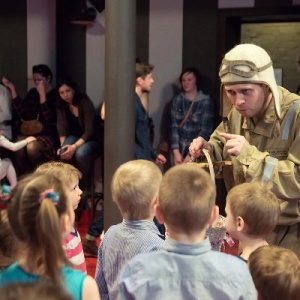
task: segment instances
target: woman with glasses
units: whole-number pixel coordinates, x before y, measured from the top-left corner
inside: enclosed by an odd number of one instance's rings
[[[59,141],[56,126],[56,112],[55,107],[56,93],[51,84],[53,76],[49,66],[42,64],[32,66],[33,80],[35,84],[34,88],[30,89],[24,99],[19,96],[13,83],[3,76],[2,82],[10,91],[13,100],[13,114],[15,118],[19,120],[17,127],[18,136],[17,141],[26,138],[21,131],[21,125],[23,121],[35,120],[38,119],[42,125],[42,129],[39,133],[35,133],[36,141],[30,143],[24,148],[16,152],[15,155],[20,175],[27,172],[34,170],[36,166],[46,161],[57,159],[56,151],[59,146]],[[32,135],[29,131],[27,135]]]

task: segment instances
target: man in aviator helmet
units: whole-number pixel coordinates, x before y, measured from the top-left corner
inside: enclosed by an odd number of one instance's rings
[[[276,84],[271,58],[265,50],[253,44],[240,44],[226,54],[221,64],[219,74],[221,82],[221,103],[224,108],[231,106],[228,114],[223,111],[223,121],[212,134],[208,142],[201,137],[194,139],[189,148],[191,156],[198,158],[203,155],[202,148],[207,149],[214,161],[230,160],[233,164],[229,167],[223,167],[223,174],[227,190],[233,186],[244,182],[259,181],[272,181],[273,189],[279,200],[281,208],[281,216],[273,233],[268,239],[270,243],[291,249],[300,257],[300,156],[300,96],[292,93]]]

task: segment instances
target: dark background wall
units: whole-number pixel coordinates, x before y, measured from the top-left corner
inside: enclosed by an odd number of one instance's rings
[[[209,94],[218,107],[217,95],[216,91],[218,90],[217,85],[218,85],[216,69],[219,64],[216,60],[216,52],[217,16],[218,0],[200,1],[186,0],[188,1],[184,1],[183,12],[183,40],[182,45],[183,49],[182,66],[183,69],[190,66],[193,66],[198,68],[202,76],[200,86],[205,93]]]
[[[15,83],[16,86],[20,95],[24,95],[27,90],[27,28],[26,24],[27,20],[26,1],[12,0],[7,1],[3,0],[0,0],[0,35],[1,39],[0,46],[0,78],[6,76]]]
[[[136,4],[137,9],[136,30],[136,56],[142,61],[148,61],[149,59],[149,1],[151,0],[144,0],[142,1],[137,1]]]
[[[71,24],[71,21],[75,19],[79,13],[86,5],[86,0],[60,0],[56,2],[57,17],[56,38],[56,45],[57,67],[57,79],[66,76],[71,76],[77,83],[82,91],[86,91],[86,29],[84,26]]]
[[[219,109],[218,92],[219,88],[218,67],[225,52],[240,41],[241,23],[250,22],[289,21],[289,17],[293,16],[293,21],[299,21],[300,5],[292,5],[293,0],[255,0],[255,7],[243,8],[218,9],[218,0],[198,0],[184,0],[182,10],[183,17],[182,50],[182,68],[192,65],[198,67],[202,75],[202,89],[211,95],[216,105],[216,123],[218,123]],[[0,50],[0,76],[8,76],[15,84],[21,96],[26,93],[28,81],[27,66],[28,62],[27,43],[27,13],[26,0],[12,0],[8,1],[0,0],[0,35],[1,39]],[[86,63],[89,59],[86,47],[87,31],[85,27],[71,24],[71,21],[86,4],[85,0],[58,0],[56,4],[56,79],[66,75],[71,76],[77,81],[81,89],[85,92],[87,79],[86,73]],[[140,60],[149,61],[149,48],[150,0],[137,0],[136,55]],[[170,57],[172,54],[172,49],[170,49]]]

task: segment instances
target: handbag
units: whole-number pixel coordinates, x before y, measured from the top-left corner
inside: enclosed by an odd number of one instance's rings
[[[22,123],[20,129],[22,134],[26,136],[33,136],[39,134],[43,129],[43,125],[39,120],[39,113],[36,118],[37,119],[24,121],[25,120],[21,119]]]

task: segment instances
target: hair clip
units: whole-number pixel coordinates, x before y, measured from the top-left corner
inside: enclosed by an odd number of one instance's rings
[[[41,203],[44,199],[48,198],[52,200],[52,201],[55,205],[59,202],[60,198],[59,197],[59,193],[54,191],[54,189],[48,189],[44,191],[45,192],[40,193],[40,196],[38,202]]]
[[[1,191],[0,200],[4,201],[8,201],[11,197],[11,195],[12,191],[10,186],[6,184],[3,184],[1,187]]]

